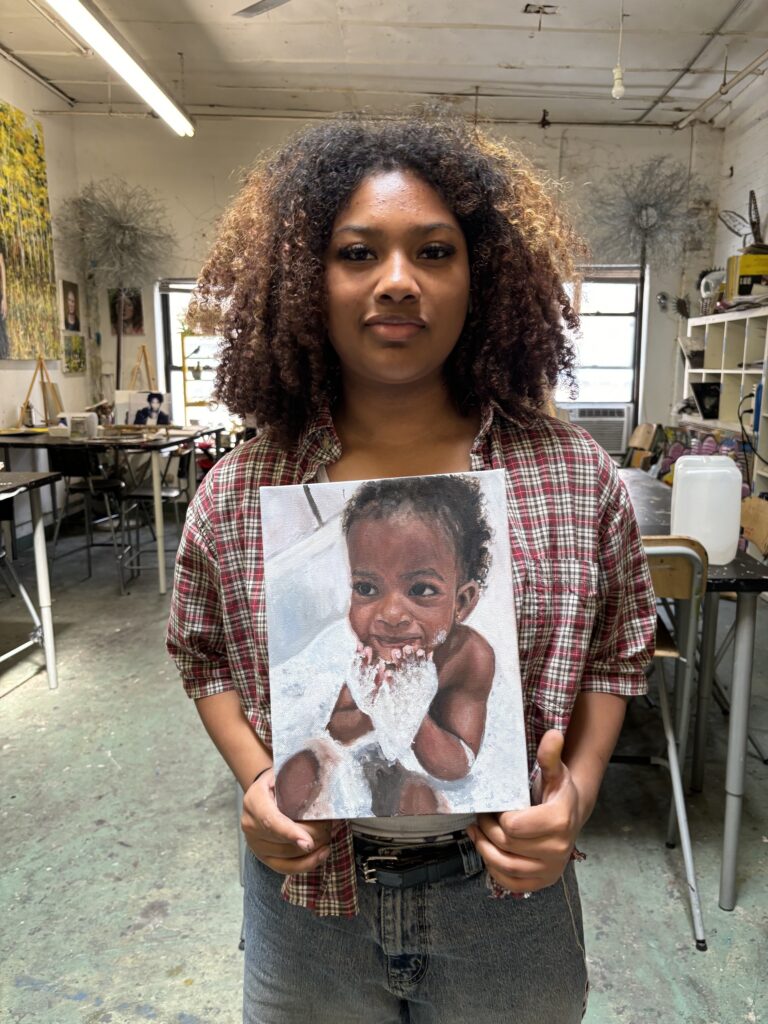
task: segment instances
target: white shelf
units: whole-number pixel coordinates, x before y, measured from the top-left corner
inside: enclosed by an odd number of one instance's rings
[[[696,352],[705,365],[691,368],[688,357],[684,356],[685,369],[683,398],[692,395],[691,382],[720,383],[719,419],[705,419],[696,415],[681,416],[681,423],[705,430],[723,430],[740,436],[742,429],[738,416],[739,408],[747,408],[744,400],[762,380],[764,394],[768,394],[768,306],[688,319],[687,324],[688,345],[679,342],[684,351],[686,347]],[[761,411],[761,429],[755,442],[758,455],[768,461],[768,425],[762,421],[768,418],[768,404]],[[761,480],[760,489],[765,489],[763,482],[768,479],[768,467],[753,458],[753,474]],[[744,430],[749,440],[754,440],[753,414],[743,415]],[[737,364],[752,364],[763,361],[762,369]]]

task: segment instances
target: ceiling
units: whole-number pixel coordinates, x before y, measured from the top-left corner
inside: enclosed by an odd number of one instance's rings
[[[612,69],[617,59],[620,0],[565,0],[547,17],[524,13],[525,0],[296,0],[249,20],[234,16],[249,0],[96,0],[99,7],[145,62],[148,69],[194,117],[273,116],[321,116],[334,111],[358,109],[389,111],[417,102],[443,101],[472,116],[503,122],[539,122],[545,108],[551,123],[673,125],[717,91],[723,81],[727,54],[727,79],[768,49],[768,2],[764,0],[624,0],[623,64],[626,93],[622,101],[611,100]],[[22,63],[74,101],[73,112],[146,112],[146,108],[98,57],[84,53],[43,16],[45,0],[0,0],[0,55]],[[704,109],[700,118],[722,126],[767,88],[766,63]]]

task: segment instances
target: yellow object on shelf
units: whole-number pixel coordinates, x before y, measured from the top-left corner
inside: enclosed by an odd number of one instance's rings
[[[760,294],[768,294],[768,255],[748,253],[732,256],[727,259],[726,285],[725,296],[728,302],[741,296],[752,296]]]

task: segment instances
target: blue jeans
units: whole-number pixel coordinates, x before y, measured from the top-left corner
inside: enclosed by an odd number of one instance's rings
[[[503,1024],[578,1024],[585,1009],[587,982],[580,903],[573,864],[569,864],[561,881],[524,899],[490,899],[479,857],[473,847],[465,857],[465,875],[401,890],[365,883],[358,871],[360,913],[356,918],[318,917],[279,898],[281,878],[247,852],[245,879],[245,937],[244,1024]]]

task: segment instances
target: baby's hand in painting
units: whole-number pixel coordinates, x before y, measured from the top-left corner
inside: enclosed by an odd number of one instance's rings
[[[519,893],[537,891],[555,883],[561,876],[571,856],[580,827],[578,793],[568,768],[561,760],[564,738],[558,730],[549,730],[544,734],[538,748],[537,757],[541,769],[539,803],[523,810],[496,814],[479,814],[476,826],[471,826],[467,831],[484,861],[490,875],[505,889]]]
[[[312,821],[297,823],[280,812],[276,805],[274,772],[270,769],[249,787],[244,796],[241,824],[248,846],[261,862],[280,874],[296,874],[311,871],[326,861],[330,853],[330,839],[333,822],[327,821]]]

